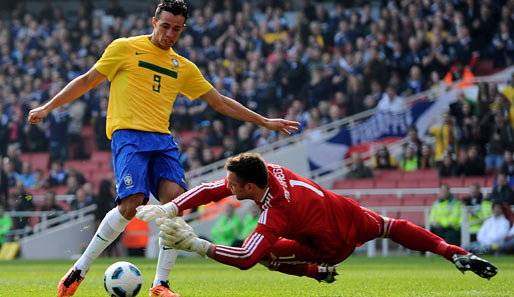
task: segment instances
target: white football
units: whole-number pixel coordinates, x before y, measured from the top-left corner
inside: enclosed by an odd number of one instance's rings
[[[106,269],[104,276],[104,286],[109,296],[114,297],[132,297],[136,296],[139,292],[141,288],[143,280],[142,275],[140,271],[134,264],[124,261],[120,261],[113,264]]]

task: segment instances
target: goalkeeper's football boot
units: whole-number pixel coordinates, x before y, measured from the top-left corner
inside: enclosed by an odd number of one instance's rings
[[[497,274],[498,269],[493,265],[489,262],[476,256],[476,255],[470,253],[466,255],[461,255],[455,254],[453,257],[453,261],[458,269],[463,273],[466,271],[470,270],[479,276],[483,278],[489,279]]]
[[[167,282],[161,281],[161,285],[157,286],[154,286],[150,291],[150,297],[181,297],[179,293],[174,293],[169,287],[169,283],[170,282],[166,281]]]
[[[73,266],[61,280],[58,286],[58,297],[64,297],[73,296],[76,290],[84,278],[81,275],[81,270],[76,269]]]
[[[339,275],[336,271],[336,266],[318,266],[318,277],[319,275],[318,281],[320,282],[331,283],[335,281],[336,280],[335,276]]]

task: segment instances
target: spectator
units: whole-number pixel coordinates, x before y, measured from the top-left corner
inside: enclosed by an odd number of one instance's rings
[[[436,166],[434,156],[432,149],[432,147],[428,144],[423,144],[421,148],[421,155],[419,158],[419,169],[427,169],[436,168]]]
[[[418,157],[415,152],[414,148],[408,145],[405,145],[404,148],[403,157],[400,164],[400,168],[404,171],[414,171],[418,169],[418,166],[419,162]]]
[[[462,167],[458,170],[457,174],[467,176],[485,176],[485,163],[483,159],[480,155],[478,149],[477,145],[473,145],[468,148],[467,153],[467,158],[465,162]]]
[[[503,204],[494,201],[492,208],[492,215],[486,220],[484,222],[477,234],[477,241],[470,243],[465,249],[469,251],[478,252],[482,252],[485,250],[490,250],[493,245],[498,245],[503,243],[509,231],[510,225],[509,221],[505,218]]]
[[[472,108],[473,106],[473,102],[470,98],[466,97],[465,93],[460,89],[458,89],[457,92],[456,98],[457,98],[456,102],[450,104],[449,106],[450,110],[450,114],[454,117],[458,126],[463,126],[463,122],[465,115],[463,110],[464,108],[465,103],[470,103]]]
[[[48,220],[58,217],[60,214],[64,213],[64,209],[59,205],[56,202],[56,194],[53,190],[48,190],[44,195],[44,201],[42,205],[39,210],[41,211],[50,212],[46,215]],[[48,225],[49,228],[58,224],[54,224],[56,223]]]
[[[17,174],[16,179],[24,183],[25,188],[31,188],[35,187],[36,183],[36,180],[34,172],[32,170],[31,164],[28,162],[23,162],[22,167],[22,172],[19,174]]]
[[[514,253],[514,224],[510,229],[507,235],[502,243],[497,246],[499,247],[494,246],[493,244],[492,249],[492,250],[496,250],[499,252],[497,253],[506,254],[510,254]]]
[[[68,189],[66,194],[69,195],[76,195],[77,191],[80,187],[80,185],[76,177],[77,176],[72,175],[71,176],[67,176],[66,181],[66,185]]]
[[[417,156],[421,156],[421,151],[423,142],[419,139],[418,132],[417,128],[414,126],[410,126],[407,130],[406,144],[414,149],[415,153]]]
[[[361,155],[357,152],[353,152],[351,156],[351,166],[350,171],[346,174],[346,179],[354,179],[369,178],[373,178],[373,173],[371,169],[364,164]]]
[[[53,160],[57,159],[68,160],[68,140],[67,138],[68,124],[70,120],[70,115],[68,111],[63,107],[59,107],[48,114],[46,118],[49,134],[50,144],[50,153]]]
[[[507,177],[508,183],[510,186],[514,186],[514,167],[513,154],[511,150],[507,149],[506,149],[503,154],[503,163],[500,169],[501,174],[502,173]]]
[[[237,136],[238,139],[234,152],[236,154],[248,151],[252,149],[254,147],[252,142],[250,129],[251,125],[247,124],[242,124],[244,125],[239,126]]]
[[[469,186],[469,195],[464,197],[462,200],[463,204],[468,207],[468,214],[469,230],[471,237],[471,241],[475,241],[477,232],[479,231],[480,227],[484,221],[488,216],[483,216],[482,206],[483,196],[480,188],[480,184],[475,182]]]
[[[207,143],[212,146],[222,146],[223,142],[223,138],[226,134],[226,132],[223,121],[217,119],[212,122],[211,130],[210,128],[209,133],[207,140]]]
[[[504,67],[513,63],[514,51],[514,35],[512,31],[512,20],[510,20],[510,25],[505,21],[501,21],[499,24],[499,29],[493,37],[490,51],[491,50],[495,67]]]
[[[400,112],[405,110],[405,103],[403,98],[398,96],[396,87],[392,85],[388,85],[390,86],[387,86],[386,91],[382,96],[379,102],[378,101],[377,109],[380,111],[386,111],[396,113],[396,112]]]
[[[15,171],[13,163],[8,158],[4,158],[3,162],[5,170],[5,174],[6,174],[8,188],[14,188],[16,185],[17,181],[16,177],[17,178],[18,173]]]
[[[499,173],[496,175],[495,184],[496,184],[491,193],[489,199],[493,202],[506,203],[510,205],[514,205],[514,192],[508,184],[507,177],[504,173]]]
[[[13,170],[17,173],[21,173],[22,171],[22,162],[19,156],[21,152],[18,146],[14,144],[10,144],[7,149],[7,158],[12,165],[13,166]]]
[[[253,204],[252,205],[246,214],[243,221],[243,228],[241,232],[241,238],[244,239],[248,238],[253,232],[257,225],[258,221],[260,217],[260,209],[257,205]]]
[[[122,236],[123,244],[127,249],[129,257],[144,257],[146,248],[148,243],[149,237],[150,232],[149,223],[140,220],[134,217],[127,226],[124,231]]]
[[[428,132],[430,136],[431,135],[435,137],[435,158],[436,162],[441,162],[444,153],[448,153],[452,157],[454,157],[456,152],[458,152],[458,129],[455,124],[453,117],[446,111],[442,113],[442,125],[433,125],[435,121],[435,117],[431,122],[430,128]]]
[[[84,185],[86,182],[86,180],[83,174],[76,169],[75,167],[71,166],[67,166],[65,169],[66,176],[74,176],[76,179],[79,185]]]
[[[49,176],[48,181],[48,185],[51,186],[57,186],[64,185],[66,181],[66,173],[62,165],[62,162],[58,160],[51,162],[51,167]]]
[[[82,185],[82,187],[83,189],[87,198],[86,198],[88,202],[90,202],[94,203],[97,201],[96,196],[94,192],[94,188],[92,184],[88,182],[87,182]]]
[[[69,114],[70,118],[68,123],[67,132],[68,147],[73,159],[84,159],[85,157],[84,145],[81,134],[83,127],[84,120],[85,114],[87,107],[86,103],[82,100],[76,100],[69,104]]]
[[[426,51],[429,53],[422,58],[422,65],[426,72],[436,71],[440,74],[445,72],[450,61],[450,58],[448,54],[448,49],[440,33],[436,34],[433,34],[428,50]]]
[[[8,241],[10,240],[7,236],[7,235],[12,228],[13,227],[13,223],[12,219],[6,211],[5,205],[4,204],[0,204],[0,247]]]
[[[486,154],[486,165],[488,169],[497,169],[501,168],[503,161],[503,154],[505,150],[514,147],[514,130],[506,120],[505,122],[504,116],[499,112],[494,113],[494,122],[491,126],[488,135],[490,135],[489,139],[486,145],[487,149]]]
[[[461,213],[461,202],[451,194],[449,185],[443,183],[440,187],[440,196],[434,203],[430,212],[429,220],[432,232],[446,240],[449,243],[455,244],[459,245],[460,241]]]
[[[450,177],[457,176],[457,166],[449,154],[445,154],[441,163],[439,166],[438,175],[440,178],[443,177]]]
[[[461,61],[457,59],[454,66],[452,66],[443,79],[447,86],[452,87],[465,88],[474,85],[474,76],[470,68]],[[456,85],[453,83],[458,81],[460,82]]]
[[[225,213],[219,217],[215,224],[212,228],[211,231],[212,240],[217,244],[231,246],[235,246],[232,244],[237,244],[237,240],[241,240],[241,233],[243,226],[241,221],[234,211],[234,205],[229,202],[226,205]]]
[[[226,135],[223,139],[223,152],[221,156],[220,155],[220,159],[224,159],[235,155],[235,152],[236,146],[234,137]]]
[[[421,70],[419,66],[415,65],[413,65],[410,69],[409,76],[405,84],[403,93],[401,94],[404,96],[409,96],[411,95],[420,93],[426,89],[426,83],[424,78],[423,78]]]
[[[12,194],[13,201],[8,202],[11,208],[10,211],[13,210],[12,208],[14,207],[14,211],[33,211],[35,210],[32,198],[32,196],[26,192],[25,188],[22,182],[17,182],[16,186],[16,190]],[[29,224],[28,217],[22,216],[24,217],[15,217],[11,215],[16,225],[16,229],[23,229]]]
[[[74,200],[71,203],[71,209],[74,210],[78,210],[86,207],[91,205],[95,202],[93,201],[88,201],[88,197],[86,193],[82,187],[78,189],[77,190],[75,196],[76,196]]]
[[[35,180],[34,184],[33,189],[40,189],[48,187],[48,185],[47,181],[44,176],[44,174],[42,170],[38,168],[34,172],[34,180]]]
[[[395,158],[391,156],[388,149],[386,145],[382,144],[379,144],[376,149],[376,150],[373,161],[373,169],[394,169],[397,167],[396,160]]]

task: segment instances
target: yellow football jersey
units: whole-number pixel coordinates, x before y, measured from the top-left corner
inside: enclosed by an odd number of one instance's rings
[[[175,99],[178,93],[182,93],[192,101],[207,92],[213,87],[203,76],[195,64],[171,50],[163,50],[152,44],[147,35],[128,38],[121,38],[113,41],[107,48],[101,57],[94,66],[96,70],[105,75],[111,83],[106,128],[106,135],[110,140],[114,131],[121,129],[130,129],[142,131],[165,133],[169,134],[169,121]]]

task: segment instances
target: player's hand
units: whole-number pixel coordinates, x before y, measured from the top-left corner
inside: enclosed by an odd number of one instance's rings
[[[265,127],[271,130],[280,131],[288,135],[291,135],[291,132],[288,130],[297,131],[298,131],[298,127],[301,125],[299,122],[282,119],[268,119],[264,126]]]
[[[160,236],[164,245],[173,248],[190,252],[195,252],[202,255],[206,254],[211,244],[208,241],[198,238],[194,231],[192,227],[187,224],[183,219],[177,218],[176,220],[166,219],[160,226],[161,231]]]
[[[141,205],[136,208],[136,217],[141,220],[148,222],[158,218],[167,218],[171,219],[177,216],[178,212],[178,208],[175,203],[171,202],[164,205]]]
[[[28,122],[32,124],[37,124],[41,122],[43,118],[47,116],[48,112],[44,107],[45,106],[40,106],[29,111],[28,118]]]

